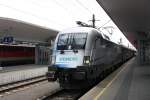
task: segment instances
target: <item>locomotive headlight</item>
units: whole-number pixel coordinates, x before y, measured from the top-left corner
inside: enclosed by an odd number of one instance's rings
[[[84,56],[84,62],[83,60],[84,64],[88,64],[86,65],[90,64],[90,56]]]

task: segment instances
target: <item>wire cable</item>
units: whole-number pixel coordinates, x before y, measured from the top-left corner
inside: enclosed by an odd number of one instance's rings
[[[87,7],[78,0],[74,0],[80,5],[82,6],[80,7],[82,7],[92,14],[93,14]]]
[[[55,22],[53,21],[48,19],[48,18],[41,17],[36,15],[32,13],[30,13],[26,11],[21,10],[10,6],[2,4],[0,4],[0,6],[6,7],[7,8],[12,9],[19,12],[24,14],[28,14],[39,19],[40,19],[48,21],[55,23],[57,22]],[[62,27],[63,25],[64,24],[57,23],[57,24],[61,25]]]
[[[99,29],[103,27],[104,25],[108,24],[111,20],[112,19],[109,20],[101,26],[97,29]]]

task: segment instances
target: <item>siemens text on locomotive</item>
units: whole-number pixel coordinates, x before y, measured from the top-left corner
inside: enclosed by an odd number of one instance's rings
[[[126,61],[132,57],[134,56],[134,51],[123,46],[116,44],[112,42],[105,36],[99,31],[97,29],[86,27],[75,27],[77,28],[73,28],[65,30],[59,33],[56,38],[54,45],[52,59],[52,63],[48,68],[47,77],[49,81],[54,81],[58,79],[61,87],[66,88],[80,88],[85,87],[93,82],[98,78],[102,76],[108,72],[113,70],[115,65],[120,64]]]

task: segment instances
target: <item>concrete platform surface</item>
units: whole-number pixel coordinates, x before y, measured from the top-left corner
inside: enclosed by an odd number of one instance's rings
[[[135,58],[133,58],[116,71],[109,76],[92,89],[86,94],[79,99],[82,100],[117,100],[150,100],[150,66],[142,66],[137,63],[137,59]]]
[[[48,67],[48,65],[41,65],[31,64],[27,64],[25,65],[20,65],[14,66],[0,67],[0,73],[8,72],[15,71],[23,70],[30,69],[39,68],[44,67]]]

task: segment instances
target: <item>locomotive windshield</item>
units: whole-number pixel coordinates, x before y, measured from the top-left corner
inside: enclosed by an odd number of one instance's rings
[[[66,34],[60,34],[58,39],[57,46],[57,50],[65,50],[80,49],[84,49],[85,47],[87,37],[87,33],[68,33]]]

